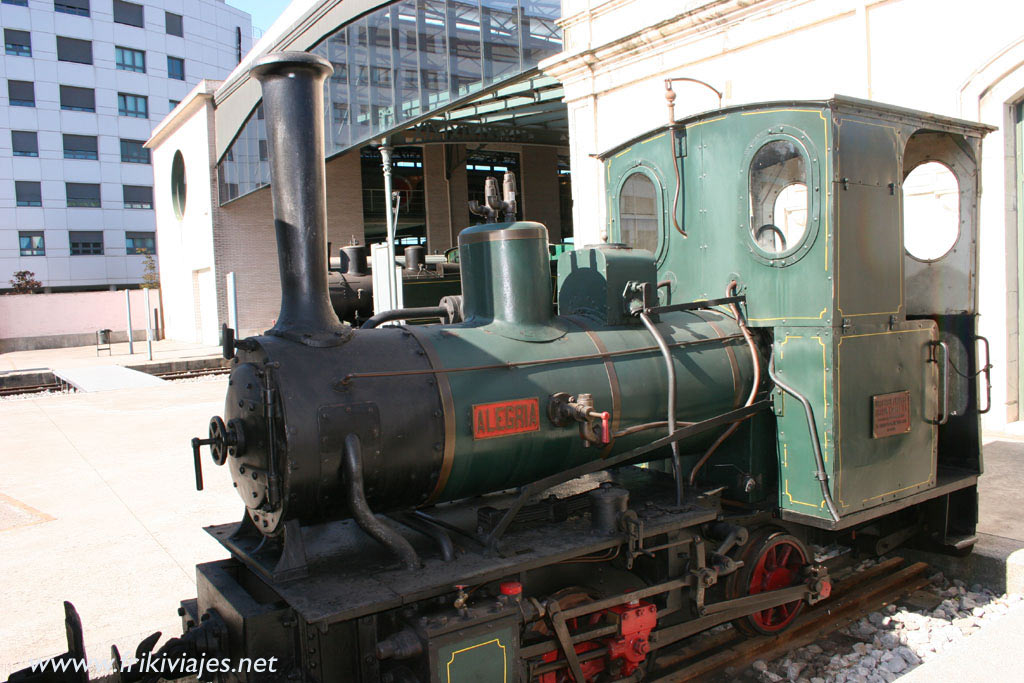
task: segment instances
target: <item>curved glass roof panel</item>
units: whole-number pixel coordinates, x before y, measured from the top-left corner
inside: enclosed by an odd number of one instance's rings
[[[325,151],[327,158],[422,121],[444,108],[463,103],[516,79],[562,49],[561,29],[555,24],[560,14],[560,0],[398,0],[359,17],[334,31],[309,50],[332,62],[335,71],[325,84]],[[222,204],[269,184],[270,177],[266,154],[266,134],[261,105],[257,106],[219,163],[220,200]]]

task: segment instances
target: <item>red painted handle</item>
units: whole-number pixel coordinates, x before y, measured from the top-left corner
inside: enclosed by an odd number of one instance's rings
[[[602,438],[602,443],[606,444],[610,443],[610,413],[606,411],[601,413],[602,429],[601,440]]]

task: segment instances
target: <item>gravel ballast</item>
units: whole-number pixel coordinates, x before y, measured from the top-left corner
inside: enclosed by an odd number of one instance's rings
[[[945,652],[956,644],[1004,616],[1014,606],[1024,602],[1024,596],[1017,594],[998,594],[978,584],[968,585],[957,579],[950,581],[942,573],[930,576],[931,585],[908,600],[900,601],[822,637],[818,642],[796,649],[773,661],[756,660],[745,673],[746,678],[773,683],[792,681],[800,683],[886,683]],[[868,560],[857,568],[863,569],[876,563]],[[935,605],[930,608],[920,607],[928,602]]]

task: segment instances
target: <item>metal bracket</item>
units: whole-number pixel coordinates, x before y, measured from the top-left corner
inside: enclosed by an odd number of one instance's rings
[[[710,310],[717,306],[745,303],[746,295],[739,295],[670,305],[658,306],[656,296],[653,292],[654,288],[644,287],[643,312],[649,315],[654,315],[662,313],[681,311]]]
[[[990,347],[988,339],[981,335],[976,335],[974,340],[983,342],[985,349],[985,361],[981,371],[984,374],[986,383],[986,406],[983,410],[979,408],[979,414],[984,414],[989,412],[992,407],[992,388],[991,373],[992,365],[990,355]]]
[[[644,537],[645,538],[643,521],[639,517],[636,512],[631,509],[622,514],[622,522],[628,535],[627,546],[627,569],[632,569],[634,563],[636,558],[642,556],[654,557],[654,553],[643,548]]]

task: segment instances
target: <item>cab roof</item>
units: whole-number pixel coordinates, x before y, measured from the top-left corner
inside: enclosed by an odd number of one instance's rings
[[[926,128],[956,133],[972,137],[981,137],[997,129],[993,126],[874,101],[846,96],[835,95],[828,100],[785,100],[751,103],[705,111],[677,121],[674,125],[666,124],[636,136],[596,155],[599,160],[603,161],[630,146],[672,128],[683,128],[706,119],[733,113],[795,107],[824,109],[843,114],[865,114],[904,122]]]

